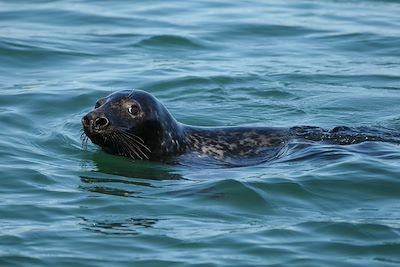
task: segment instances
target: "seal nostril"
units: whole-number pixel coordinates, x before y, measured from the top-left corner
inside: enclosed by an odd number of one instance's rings
[[[95,127],[102,128],[103,128],[107,126],[109,122],[107,118],[103,117],[100,117],[96,119],[94,123]]]

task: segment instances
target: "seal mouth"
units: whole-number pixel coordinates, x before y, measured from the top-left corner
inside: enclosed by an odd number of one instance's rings
[[[107,135],[105,131],[103,130],[99,131],[95,130],[93,130],[90,128],[84,126],[83,129],[83,134],[93,142],[91,143],[93,143],[102,147],[106,146]]]
[[[99,146],[108,152],[119,155],[128,157],[132,159],[149,159],[150,157],[151,151],[148,146],[146,146],[143,139],[127,130],[107,127],[107,129],[99,129],[88,127],[84,125],[83,130],[84,134],[91,140],[91,142]]]

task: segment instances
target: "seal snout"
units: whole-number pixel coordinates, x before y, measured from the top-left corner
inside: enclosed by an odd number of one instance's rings
[[[82,125],[86,128],[96,132],[106,129],[109,124],[109,121],[105,115],[101,113],[95,112],[90,112],[82,118]]]

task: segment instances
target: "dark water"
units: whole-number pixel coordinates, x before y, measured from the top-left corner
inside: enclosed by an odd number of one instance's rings
[[[117,90],[137,88],[144,89],[156,95],[182,123],[208,126],[278,126],[313,125],[330,128],[336,125],[400,129],[400,3],[395,1],[233,1],[23,1],[0,1],[0,266],[400,266],[400,145],[380,142],[369,142],[347,146],[324,143],[299,142],[292,144],[279,160],[253,166],[232,168],[174,166],[130,160],[106,154],[91,144],[85,151],[80,140],[80,117],[91,109],[97,99]]]

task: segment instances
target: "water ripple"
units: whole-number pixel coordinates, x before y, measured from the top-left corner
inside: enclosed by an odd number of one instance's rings
[[[80,136],[82,115],[92,108],[96,100],[116,90],[138,88],[151,92],[165,104],[179,121],[196,125],[219,126],[282,126],[317,125],[328,129],[339,125],[376,127],[383,133],[388,128],[400,130],[399,5],[396,1],[228,1],[191,1],[184,4],[174,1],[86,1],[0,1],[0,119],[0,218],[0,266],[273,266],[399,266],[400,210],[399,202],[400,152],[398,145],[380,142],[369,142],[346,146],[315,142],[291,142],[279,159],[250,166],[229,168],[212,162],[169,165],[131,160],[107,154],[94,145],[82,146]]]

